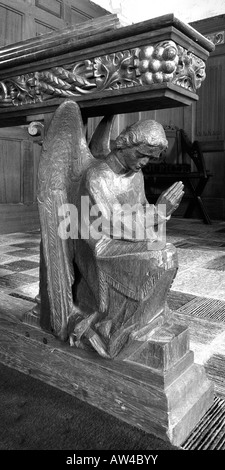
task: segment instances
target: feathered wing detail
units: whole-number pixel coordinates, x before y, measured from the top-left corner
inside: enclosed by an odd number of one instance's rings
[[[44,255],[47,268],[47,285],[49,297],[51,314],[51,323],[54,334],[64,340],[67,340],[67,325],[69,316],[74,312],[72,289],[75,280],[73,263],[74,255],[74,244],[71,238],[66,238],[66,228],[73,214],[75,201],[80,179],[85,168],[93,159],[84,135],[82,118],[78,104],[71,100],[66,100],[57,108],[44,141],[40,160],[38,180],[38,202]]]
[[[113,115],[106,115],[100,122],[96,128],[89,144],[89,147],[92,154],[96,159],[105,159],[108,154],[109,154],[111,149],[110,144],[110,140],[112,128],[115,116]]]

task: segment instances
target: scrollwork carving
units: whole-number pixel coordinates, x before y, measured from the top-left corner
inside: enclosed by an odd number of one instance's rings
[[[115,53],[101,57],[96,58],[94,61],[94,74],[96,79],[96,83],[98,90],[125,88],[141,84],[140,80],[137,76],[136,72],[137,66],[135,63],[137,60],[138,49],[134,49],[130,51],[128,50],[121,52]]]
[[[205,65],[204,61],[191,52],[187,50],[180,46],[178,46],[179,60],[177,68],[175,74],[173,78],[173,83],[174,83],[182,87],[194,92],[200,87],[202,82],[206,76],[205,69]]]
[[[36,81],[36,73],[30,73],[11,78],[5,80],[0,82],[0,102],[1,106],[7,106],[10,104],[16,106],[27,104],[34,103],[41,101],[41,97],[39,93]]]
[[[29,125],[27,130],[28,130],[29,135],[30,135],[35,138],[41,136],[42,139],[37,142],[41,145],[42,145],[44,136],[44,125],[42,122],[38,121],[32,121]]]
[[[142,86],[151,86],[162,83],[170,82],[194,92],[201,86],[201,82],[205,79],[205,63],[193,53],[176,44],[173,40],[167,40],[158,43],[105,55],[67,65],[22,75],[0,82],[0,106],[7,106],[12,105],[16,106],[31,103],[41,102],[58,97],[76,97],[103,91]]]
[[[209,40],[214,44],[217,45],[224,44],[225,40],[225,32],[223,31],[219,31],[221,32],[217,32],[206,35],[205,37]]]

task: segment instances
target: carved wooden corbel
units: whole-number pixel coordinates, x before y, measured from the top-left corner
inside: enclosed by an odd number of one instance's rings
[[[38,143],[41,145],[42,145],[44,137],[44,125],[42,122],[38,121],[32,121],[29,125],[27,130],[28,130],[29,135],[30,135],[33,137],[40,137],[41,135],[41,139],[38,139]]]

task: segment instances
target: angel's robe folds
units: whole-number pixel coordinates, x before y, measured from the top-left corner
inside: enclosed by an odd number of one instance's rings
[[[157,229],[167,218],[163,211],[164,207],[161,206],[159,212],[157,207],[149,204],[145,196],[144,183],[142,172],[125,172],[121,171],[121,167],[118,168],[119,162],[115,165],[114,170],[110,167],[107,161],[94,161],[85,172],[82,179],[78,196],[78,205],[81,217],[80,226],[81,235],[86,234],[93,246],[101,239],[114,239],[136,241],[144,240],[153,241],[158,240],[159,233]]]
[[[95,160],[83,174],[77,197],[77,204],[80,220],[80,239],[76,241],[77,245],[76,250],[78,258],[78,264],[88,284],[96,283],[95,291],[99,289],[99,272],[107,283],[128,297],[137,301],[144,300],[147,292],[165,270],[172,268],[176,268],[177,264],[176,250],[171,244],[166,244],[164,239],[160,249],[152,243],[157,242],[158,233],[155,229],[155,224],[162,225],[166,218],[162,213],[158,215],[156,206],[149,205],[145,195],[142,171],[125,173],[118,162],[112,166],[106,161]],[[88,233],[87,228],[89,226],[89,236],[84,240],[81,233]],[[101,293],[97,297],[101,299]]]

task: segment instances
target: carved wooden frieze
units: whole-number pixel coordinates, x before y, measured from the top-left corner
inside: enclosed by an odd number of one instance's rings
[[[225,31],[218,31],[220,32],[216,32],[206,35],[205,37],[212,42],[215,46],[219,45],[224,44],[225,40]]]
[[[0,102],[2,125],[13,116],[22,121],[27,114],[53,112],[65,98],[71,98],[78,102],[84,117],[99,116],[109,113],[114,114],[184,106],[189,105],[198,100],[197,90],[205,78],[205,65],[210,52],[215,49],[213,43],[189,26],[169,14],[140,23],[122,27],[113,17],[87,22],[83,25],[51,33],[0,49]]]
[[[41,102],[54,98],[74,97],[109,90],[132,87],[140,87],[144,85],[152,86],[166,82],[170,82],[193,92],[197,91],[205,77],[205,62],[194,54],[171,40],[168,40],[140,47],[108,54],[67,65],[55,67],[41,71],[37,71],[10,78],[0,82],[1,91],[0,106],[16,106],[24,104]]]

